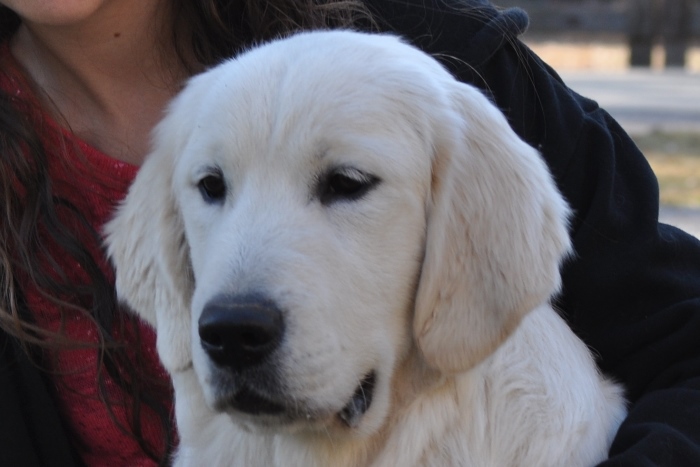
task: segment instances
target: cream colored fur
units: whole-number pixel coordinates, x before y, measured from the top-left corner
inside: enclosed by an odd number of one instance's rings
[[[159,355],[173,378],[180,441],[175,465],[298,466],[590,466],[603,459],[625,411],[620,389],[600,376],[590,353],[547,302],[560,286],[559,265],[568,252],[567,208],[538,153],[516,137],[499,111],[476,90],[455,80],[431,58],[393,37],[344,32],[305,33],[262,46],[193,79],[173,104],[155,134],[155,146],[114,220],[107,227],[108,251],[116,267],[118,295],[157,330]],[[278,353],[285,396],[302,415],[290,420],[270,415],[255,416],[221,408],[221,373],[201,347],[196,325],[205,303],[216,295],[262,292],[284,310],[285,336]],[[374,176],[380,181],[360,199],[323,203],[318,194],[319,180],[337,168]],[[377,377],[372,403],[355,427],[344,425],[337,415],[350,399],[363,376],[374,369]],[[227,186],[224,202],[206,203],[196,185],[212,167],[221,171]]]

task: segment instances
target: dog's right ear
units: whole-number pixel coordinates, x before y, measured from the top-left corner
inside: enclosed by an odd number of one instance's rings
[[[114,217],[105,227],[107,252],[116,270],[116,286],[118,298],[156,329],[158,354],[166,369],[172,373],[185,369],[191,365],[190,324],[190,302],[194,287],[188,247],[180,214],[176,203],[172,182],[177,152],[181,149],[187,128],[179,128],[185,123],[172,113],[156,128],[154,151],[147,157],[125,199],[119,207]]]
[[[428,363],[446,373],[457,373],[473,367],[494,351],[516,328],[524,316],[535,307],[545,303],[560,286],[559,264],[570,248],[567,226],[568,207],[557,189],[546,165],[537,152],[517,137],[502,114],[477,90],[461,83],[451,81],[445,87],[451,91],[450,117],[440,120],[436,126],[442,132],[434,146],[431,196],[428,205],[426,250],[416,300],[414,330],[418,345]]]

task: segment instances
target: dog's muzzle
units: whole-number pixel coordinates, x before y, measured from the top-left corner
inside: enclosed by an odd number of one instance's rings
[[[227,404],[240,411],[253,414],[273,414],[283,411],[284,407],[259,393],[251,387],[257,386],[258,380],[274,380],[273,375],[266,375],[274,371],[269,363],[270,357],[279,346],[284,334],[284,321],[282,312],[273,301],[259,295],[231,296],[222,295],[214,298],[206,304],[199,319],[199,333],[201,345],[209,357],[221,372],[231,376],[231,387],[225,388],[226,392],[233,390],[226,398]]]
[[[290,405],[284,394],[280,393],[282,387],[276,374],[275,351],[279,348],[284,336],[285,326],[282,312],[273,301],[261,295],[254,294],[241,296],[220,295],[214,298],[205,305],[198,322],[201,345],[215,366],[213,381],[218,393],[216,405],[218,410],[232,409],[252,415],[282,416],[286,420],[316,418],[297,403]],[[348,427],[356,426],[371,404],[376,383],[376,371],[369,371],[359,383],[349,401],[337,414],[338,419]]]

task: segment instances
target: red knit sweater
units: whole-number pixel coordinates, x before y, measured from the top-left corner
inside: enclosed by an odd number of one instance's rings
[[[36,287],[25,277],[22,286],[29,307],[37,323],[47,330],[60,331],[69,338],[94,345],[88,347],[57,352],[51,362],[52,376],[55,382],[57,402],[76,440],[76,448],[88,466],[147,466],[154,465],[131,436],[127,435],[119,426],[128,427],[126,407],[131,403],[130,398],[110,377],[106,378],[107,396],[112,403],[113,419],[99,394],[97,382],[100,355],[96,347],[98,336],[95,324],[79,312],[59,308],[40,294]],[[137,171],[136,167],[109,157],[62,129],[48,115],[42,114],[46,126],[42,133],[45,148],[48,153],[53,194],[69,202],[82,214],[94,231],[100,232],[118,201],[123,198]],[[0,46],[0,63],[5,73],[0,75],[0,87],[21,98],[36,101],[23,76],[20,65],[12,58],[7,43]],[[141,323],[138,330],[128,327],[121,333],[120,340],[136,346],[138,333],[147,371],[167,381],[167,375],[160,365],[156,356],[154,332],[147,326]],[[58,207],[58,216],[75,231],[108,277],[112,277],[99,245],[86,228],[75,221],[68,209]],[[68,281],[73,284],[86,284],[90,279],[82,266],[56,245],[49,242],[49,254],[68,274]],[[143,408],[141,428],[144,436],[160,453],[164,450],[161,424],[153,412]],[[166,401],[165,407],[172,407],[171,401]],[[51,267],[48,258],[44,265]]]

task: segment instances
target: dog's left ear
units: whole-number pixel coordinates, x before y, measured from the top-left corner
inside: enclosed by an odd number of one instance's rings
[[[147,157],[125,199],[119,207],[114,217],[105,227],[107,252],[116,270],[116,285],[118,297],[125,302],[141,317],[155,327],[157,334],[157,351],[166,369],[172,373],[187,369],[191,364],[191,299],[195,286],[188,244],[173,184],[176,165],[195,128],[200,124],[196,113],[211,85],[212,75],[204,73],[191,78],[186,88],[170,104],[165,116],[156,127],[153,134],[153,149]]]
[[[155,148],[147,157],[126,197],[117,210],[114,217],[105,227],[107,252],[116,270],[116,288],[119,299],[155,328],[157,335],[157,349],[161,360],[168,371],[172,373],[188,368],[191,364],[190,314],[190,302],[194,287],[188,246],[172,183],[177,157],[189,132],[187,125],[190,121],[186,116],[187,102],[178,96],[171,111],[157,127],[154,136]]]
[[[473,367],[494,351],[515,329],[527,312],[547,301],[560,285],[559,263],[570,248],[567,226],[568,207],[558,191],[544,162],[536,151],[518,138],[500,112],[476,89],[454,81],[448,121],[440,121],[433,162],[431,196],[428,205],[428,219],[425,255],[416,300],[414,332],[419,347],[428,363],[446,373],[461,372]]]

